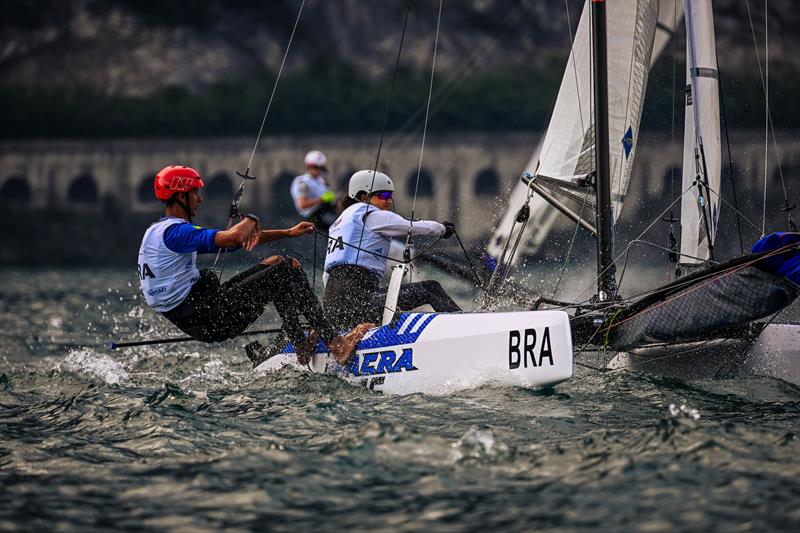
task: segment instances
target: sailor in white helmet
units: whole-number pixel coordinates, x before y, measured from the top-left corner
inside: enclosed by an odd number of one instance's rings
[[[326,259],[324,268],[327,278],[323,304],[327,316],[336,328],[345,329],[368,319],[373,322],[379,321],[382,314],[386,291],[380,289],[379,284],[386,268],[387,256],[392,237],[406,237],[411,227],[411,235],[426,235],[450,238],[455,230],[452,223],[423,220],[411,221],[391,211],[393,205],[392,194],[396,188],[388,175],[370,170],[362,170],[353,174],[350,179],[345,209],[329,229]],[[411,309],[428,303],[438,312],[454,312],[462,310],[446,293],[436,280],[402,284],[397,305],[402,309]]]
[[[307,153],[305,157],[306,172],[293,180],[290,190],[291,195],[298,213],[306,220],[311,221],[320,231],[326,231],[337,217],[335,206],[336,198],[335,193],[331,190],[327,181],[327,158],[324,153],[314,150]]]

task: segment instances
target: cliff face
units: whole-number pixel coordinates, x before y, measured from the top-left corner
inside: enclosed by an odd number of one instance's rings
[[[171,85],[198,91],[224,79],[245,79],[254,72],[277,72],[300,4],[298,0],[255,2],[244,0],[212,0],[189,2],[178,0],[5,0],[0,9],[0,84],[39,88],[86,87],[99,94],[126,96],[146,96]],[[550,0],[461,0],[444,2],[437,69],[452,74],[468,68],[485,71],[521,65],[537,68],[550,64],[561,65],[569,50],[569,24],[563,1]],[[289,70],[323,61],[352,64],[360,74],[372,79],[384,77],[394,66],[407,5],[405,0],[307,0],[287,63]],[[746,3],[738,0],[716,0],[715,7],[719,51],[724,51],[727,75],[757,69]],[[783,69],[800,70],[800,56],[788,52],[796,46],[800,8],[791,0],[772,0],[769,5],[770,67],[775,73]],[[437,0],[412,1],[401,63],[413,72],[429,71],[438,7]],[[764,4],[749,3],[763,62]],[[583,1],[569,0],[571,26],[576,27]],[[682,33],[679,54],[683,56]]]

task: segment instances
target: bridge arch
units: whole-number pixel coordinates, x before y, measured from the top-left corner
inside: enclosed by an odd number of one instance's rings
[[[350,177],[356,172],[356,168],[349,168],[344,172],[340,174],[335,180],[330,183],[331,186],[335,187],[337,191],[341,191],[346,194],[348,190],[349,182]]]
[[[486,167],[478,172],[475,177],[473,190],[476,195],[483,196],[497,196],[500,192],[500,179],[499,175],[495,169],[490,167]]]
[[[270,215],[283,221],[291,219],[296,219],[298,216],[294,206],[290,191],[291,185],[296,175],[295,173],[284,169],[279,172],[272,181],[271,196],[269,203],[271,210]]]
[[[31,201],[31,188],[24,175],[19,174],[13,175],[6,180],[0,188],[0,203],[24,205],[28,205]]]
[[[429,198],[433,196],[435,191],[434,183],[434,179],[432,175],[424,166],[419,173],[419,183],[417,187],[417,171],[415,170],[410,172],[406,179],[406,190],[407,196],[411,198],[414,196],[416,188],[417,198]]]
[[[142,177],[137,189],[137,198],[140,203],[151,203],[155,197],[154,194],[154,179],[157,172],[148,172]]]
[[[68,202],[78,204],[96,204],[99,198],[97,181],[91,173],[86,172],[75,177],[70,183],[67,193],[67,198]]]
[[[234,186],[233,181],[227,173],[223,172],[219,172],[211,176],[211,177],[206,184],[203,191],[203,194],[205,198],[211,201],[226,200],[226,201],[231,199],[234,191]]]

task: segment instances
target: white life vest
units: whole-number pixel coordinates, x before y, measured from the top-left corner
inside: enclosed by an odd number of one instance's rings
[[[321,175],[317,178],[307,173],[302,175],[295,177],[290,188],[291,195],[298,213],[304,217],[308,217],[321,207],[321,203],[306,209],[301,208],[299,204],[300,198],[303,197],[313,200],[319,199],[329,188],[326,179]]]
[[[197,252],[178,253],[171,250],[164,244],[164,233],[169,226],[186,222],[179,218],[169,217],[152,224],[145,232],[140,248],[138,258],[138,268],[141,290],[148,305],[162,313],[171,310],[177,306],[186,298],[195,282],[199,279],[200,274],[196,266]]]
[[[369,208],[370,213],[377,212],[377,208],[366,203],[360,202],[347,208],[330,228],[324,269],[327,273],[334,267],[342,265],[356,265],[364,267],[382,276],[385,270],[387,261],[384,256],[388,255],[391,242],[391,238],[377,233],[364,226],[364,216]],[[359,246],[360,250],[352,246]]]

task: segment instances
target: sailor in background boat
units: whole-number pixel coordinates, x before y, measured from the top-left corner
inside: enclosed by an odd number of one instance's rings
[[[198,253],[214,253],[241,248],[251,251],[256,245],[284,238],[293,238],[312,233],[315,227],[309,222],[302,222],[289,229],[261,230],[256,215],[248,215],[228,230],[207,229],[193,224],[192,220],[203,200],[200,190],[205,184],[197,171],[187,166],[167,166],[156,175],[154,184],[155,196],[165,202],[165,216],[150,226],[145,232],[138,255],[138,267],[141,289],[148,304],[193,338],[206,342],[218,342],[238,335],[260,316],[268,303],[273,302],[282,320],[282,328],[297,349],[299,359],[308,359],[315,351],[318,336],[323,338],[337,358],[346,360],[370,325],[364,325],[341,337],[325,317],[299,262],[292,257],[272,256],[222,284],[212,270],[198,270],[196,263]],[[307,338],[300,324],[300,315],[304,315],[313,329]]]
[[[349,181],[347,206],[330,228],[324,269],[327,277],[323,303],[327,315],[336,327],[345,329],[361,322],[378,322],[382,314],[386,293],[378,287],[386,266],[391,237],[406,237],[411,227],[411,235],[429,235],[450,238],[454,232],[453,223],[422,220],[412,222],[391,211],[393,205],[392,194],[395,189],[393,182],[385,173],[362,170],[353,174]],[[462,310],[447,294],[436,280],[402,284],[397,305],[402,309],[411,309],[428,303],[438,312],[454,312]]]
[[[315,150],[307,153],[305,157],[306,172],[299,176],[295,177],[291,185],[290,192],[296,208],[298,212],[304,219],[314,223],[316,227],[323,231],[327,230],[337,217],[335,206],[336,200],[335,194],[329,187],[327,180],[327,157],[322,152]]]

